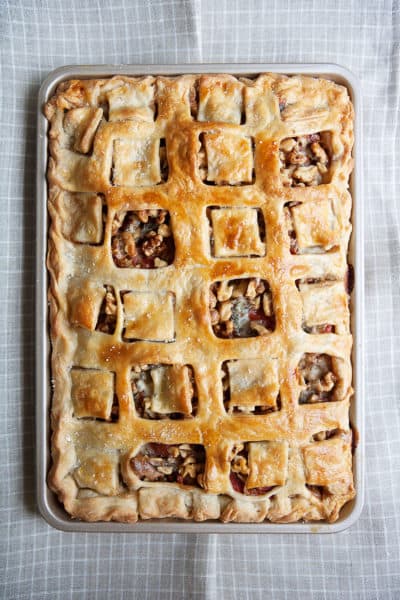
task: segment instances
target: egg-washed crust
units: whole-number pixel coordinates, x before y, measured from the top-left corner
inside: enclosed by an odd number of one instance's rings
[[[49,123],[48,206],[50,217],[47,263],[50,276],[49,289],[52,385],[52,466],[47,480],[71,516],[86,521],[124,521],[168,517],[183,519],[252,522],[336,521],[342,506],[354,497],[349,404],[353,393],[350,354],[353,341],[348,327],[348,251],[351,205],[348,183],[352,168],[353,110],[346,88],[322,78],[262,74],[252,80],[225,75],[194,75],[64,81],[44,108]],[[215,336],[209,310],[209,289],[214,282],[243,279],[269,282],[276,325],[262,334],[244,338]],[[198,404],[194,415],[179,419],[141,419],[135,407],[131,381],[134,365],[189,365],[193,370]],[[125,211],[167,210],[174,244],[174,258],[158,264],[163,268],[119,268],[112,255],[113,220]],[[226,410],[221,372],[224,362],[257,359],[277,359],[278,408],[260,415]],[[204,446],[206,457],[201,484],[142,480],[132,470],[132,460],[147,443]],[[261,211],[265,226],[265,249],[259,238],[248,244],[240,231],[217,240],[232,245],[232,254],[212,255],[208,208],[254,208]],[[300,175],[295,186],[283,184],[281,168],[286,159],[279,144],[287,138],[319,144],[319,132],[329,132],[329,165],[319,162],[319,185],[308,185]],[[334,281],[343,285],[343,295],[335,286],[338,331],[329,323],[325,332],[304,329],[301,289],[309,283],[324,286]],[[150,293],[146,300],[152,308],[149,336],[170,336],[172,318],[174,341],[134,341],[124,338],[124,296],[123,292]],[[298,402],[307,383],[298,367],[305,355],[311,362],[321,356],[332,356],[336,393],[327,401]],[[258,487],[258,495],[248,495],[233,485],[230,471],[236,445],[250,442],[250,475],[273,485]],[[104,297],[104,285],[114,289],[114,333],[95,330]],[[171,294],[174,301],[158,312],[154,308],[160,291]],[[235,256],[235,234],[239,234],[236,253],[243,247],[256,247],[258,256]],[[95,388],[97,371],[113,374],[105,379],[111,390]],[[158,142],[165,139],[168,173],[162,173],[163,165]],[[288,230],[292,229],[303,246],[294,250]],[[71,369],[77,369],[77,390],[72,398]],[[80,370],[90,373],[87,389],[80,382]],[[117,419],[111,419],[110,407],[117,399]],[[95,402],[94,414],[109,415],[104,421],[89,416]],[[82,415],[88,409],[89,419],[75,416],[77,402]],[[270,460],[262,479],[262,455]],[[238,212],[232,211],[234,227],[239,228]],[[253,213],[244,211],[247,220],[255,227]],[[307,313],[313,300],[307,287]],[[143,316],[136,322],[139,339]],[[295,210],[301,205],[310,207],[308,211]]]

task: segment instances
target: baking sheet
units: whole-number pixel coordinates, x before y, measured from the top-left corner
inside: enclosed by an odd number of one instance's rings
[[[65,531],[98,532],[147,532],[238,533],[325,533],[341,531],[354,523],[361,513],[364,499],[364,405],[363,381],[364,371],[363,338],[363,280],[364,272],[363,249],[363,211],[361,183],[361,102],[359,82],[351,72],[335,64],[284,64],[253,63],[247,64],[146,65],[125,65],[67,66],[53,71],[42,84],[39,92],[37,142],[37,233],[36,278],[36,330],[37,336],[36,353],[37,495],[40,512],[52,526]],[[356,497],[344,507],[338,520],[332,524],[320,522],[310,523],[279,524],[267,522],[255,523],[188,522],[174,519],[139,521],[134,524],[107,522],[90,523],[72,520],[47,485],[46,479],[50,461],[50,404],[51,400],[49,356],[50,344],[47,322],[47,275],[46,266],[47,230],[47,196],[46,173],[48,151],[47,146],[47,122],[42,112],[43,105],[51,97],[59,83],[67,79],[109,77],[113,75],[177,75],[187,73],[225,73],[241,76],[253,76],[262,72],[295,73],[327,77],[347,87],[355,108],[355,143],[353,151],[355,166],[350,182],[350,189],[353,200],[352,224],[353,228],[349,250],[349,261],[355,268],[355,287],[351,297],[352,331],[354,339],[353,352],[353,385],[355,392],[350,411],[350,420],[359,437],[359,443],[353,458]]]

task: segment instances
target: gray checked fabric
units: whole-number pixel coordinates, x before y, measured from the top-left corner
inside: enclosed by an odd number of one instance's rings
[[[400,394],[399,310],[400,300],[400,113],[400,6],[398,0],[308,0],[245,0],[156,0],[152,1],[106,0],[0,0],[1,89],[0,192],[0,265],[4,304],[1,312],[0,362],[2,389],[1,397],[0,444],[0,594],[7,599],[189,599],[252,599],[297,600],[400,599]],[[35,346],[34,318],[35,168],[35,127],[37,94],[40,83],[50,71],[62,65],[106,63],[257,62],[336,62],[351,69],[361,78],[363,98],[363,127],[366,283],[366,394],[364,399],[366,407],[366,504],[360,519],[350,530],[333,535],[230,535],[66,534],[52,529],[38,514],[35,497],[34,379],[33,374]]]

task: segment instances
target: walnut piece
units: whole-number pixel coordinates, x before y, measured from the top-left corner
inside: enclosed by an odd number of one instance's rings
[[[299,400],[300,404],[307,403],[311,403],[329,401],[333,399],[335,387],[337,382],[337,377],[333,370],[332,357],[326,354],[305,353],[300,361],[297,369],[299,382],[302,389]]]
[[[112,334],[115,332],[117,317],[117,302],[114,289],[112,286],[106,285],[105,288],[105,294],[100,310],[96,327],[96,331],[108,334]]]
[[[329,172],[330,160],[330,141],[328,132],[314,134],[285,139],[281,141],[279,151],[281,178],[282,184],[287,187],[296,187],[315,186],[325,182]]]
[[[219,337],[227,338],[238,337],[252,337],[258,335],[266,335],[275,329],[275,320],[272,303],[272,295],[267,282],[256,278],[216,282],[211,287],[209,297],[210,319],[214,333]]]
[[[111,246],[114,263],[120,268],[162,268],[172,263],[175,250],[168,212],[162,209],[147,209],[120,213],[115,215],[112,227],[112,237]]]
[[[134,456],[130,461],[130,467],[135,474],[140,480],[153,482],[158,481],[201,487],[203,486],[203,477],[205,465],[205,452],[203,446],[192,444],[169,445],[158,443],[149,443],[142,447],[139,453]]]

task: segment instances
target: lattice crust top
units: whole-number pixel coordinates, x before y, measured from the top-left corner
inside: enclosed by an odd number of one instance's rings
[[[44,109],[50,124],[50,155],[48,169],[50,226],[48,255],[53,390],[52,413],[52,466],[48,480],[72,517],[88,520],[135,521],[139,518],[173,517],[200,520],[293,522],[299,520],[337,519],[341,506],[354,496],[349,418],[351,386],[348,249],[351,201],[347,186],[352,168],[353,110],[346,89],[325,79],[264,74],[253,80],[221,75],[103,79],[64,82]]]

